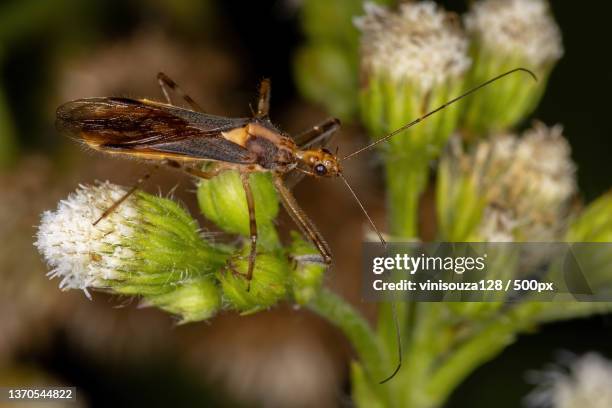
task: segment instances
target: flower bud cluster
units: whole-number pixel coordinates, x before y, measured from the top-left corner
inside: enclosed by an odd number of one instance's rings
[[[306,265],[289,261],[315,249],[294,236],[292,244],[286,249],[281,246],[273,224],[278,208],[276,196],[269,179],[264,175],[256,175],[251,181],[258,216],[257,221],[260,233],[252,280],[246,279],[251,240],[245,239],[237,245],[225,245],[213,242],[211,235],[203,234],[194,219],[176,202],[137,191],[126,199],[98,222],[93,222],[127,194],[127,189],[107,182],[94,185],[84,185],[60,203],[55,211],[43,213],[35,244],[51,268],[48,276],[60,278],[60,289],[81,289],[91,299],[90,290],[99,290],[121,295],[141,297],[143,305],[156,306],[177,316],[184,322],[208,319],[223,308],[250,313],[270,307],[284,299],[294,299],[301,304],[311,298],[319,289],[325,267],[320,264]],[[227,171],[212,180],[201,181],[198,193],[202,211],[227,233],[249,236],[248,211],[243,187],[237,172]]]

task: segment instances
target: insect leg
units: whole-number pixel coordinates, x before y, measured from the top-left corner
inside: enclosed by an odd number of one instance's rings
[[[242,183],[245,191],[247,201],[249,216],[251,246],[248,261],[248,265],[247,280],[252,280],[253,272],[256,258],[257,242],[258,237],[255,213],[255,205],[253,196],[249,181],[249,172],[241,172],[240,174]]]
[[[147,180],[150,178],[154,171],[156,171],[160,166],[155,166],[152,170],[140,177],[137,181],[123,196],[113,203],[110,207],[106,209],[98,219],[93,222],[94,227],[102,220],[111,214],[130,196]]]
[[[340,121],[336,118],[329,118],[319,124],[301,133],[294,138],[294,142],[303,149],[311,148],[317,146],[324,146],[328,143],[332,136],[340,127]]]
[[[259,97],[258,101],[256,117],[261,118],[267,118],[269,114],[270,97],[271,87],[269,79],[263,79],[260,85],[259,92]]]
[[[254,197],[248,180],[249,174],[248,172],[241,172],[241,179],[246,196],[249,214],[251,246],[248,261],[247,279],[249,282],[252,278],[256,257],[257,241],[258,237],[255,213]],[[229,168],[218,163],[209,170],[202,170],[192,167],[184,166],[177,162],[172,160],[167,160],[165,163],[171,167],[180,169],[191,175],[205,179],[210,179],[214,177],[224,170]],[[251,288],[248,285],[247,291]]]
[[[305,236],[315,245],[321,255],[323,263],[331,266],[332,260],[331,251],[327,243],[314,224],[306,215],[300,207],[288,188],[284,184],[282,179],[278,174],[273,177],[274,184],[279,194],[284,207]]]
[[[165,74],[163,72],[159,72],[157,75],[158,82],[160,86],[166,100],[168,104],[172,105],[173,104],[169,94],[166,88],[166,86],[176,93],[180,95],[183,100],[194,110],[200,112],[204,112],[197,102],[196,102],[188,95],[170,78]]]

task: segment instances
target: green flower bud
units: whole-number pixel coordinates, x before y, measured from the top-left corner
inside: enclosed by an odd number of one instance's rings
[[[570,242],[612,242],[612,194],[610,192],[601,196],[584,209],[584,210],[571,224],[565,239]]]
[[[467,55],[468,42],[466,37],[452,15],[439,8],[434,2],[402,3],[397,14],[370,2],[365,5],[366,16],[355,19],[355,23],[362,33],[361,46],[361,60],[362,84],[361,95],[363,120],[374,138],[381,137],[442,104],[458,94],[463,87],[463,77],[471,63]],[[387,150],[391,156],[401,157],[405,154],[425,155],[428,160],[437,155],[456,126],[457,114],[455,107],[449,107],[403,135],[391,139]]]
[[[486,198],[480,194],[477,175],[463,170],[461,160],[457,151],[459,148],[458,139],[453,139],[451,145],[455,150],[443,155],[439,163],[437,176],[436,193],[436,205],[439,239],[451,242],[474,242],[480,238],[477,232],[477,228],[481,222],[486,204]]]
[[[462,104],[462,126],[470,136],[480,136],[492,131],[502,131],[517,124],[535,109],[546,87],[547,80],[551,70],[563,54],[563,49],[560,31],[551,14],[546,0],[486,0],[473,3],[472,10],[465,16],[465,23],[472,40],[470,50],[474,63],[469,74],[469,85],[474,86],[502,73],[521,66],[531,70],[538,76],[539,82],[535,84],[526,79],[524,75],[514,75],[478,92]]]
[[[398,14],[370,3],[365,5],[366,15],[357,19],[355,23],[362,33],[361,44],[361,117],[373,138],[379,138],[432,110],[458,95],[464,86],[464,76],[471,63],[467,55],[468,43],[467,38],[451,14],[447,13],[431,1],[400,4]],[[407,238],[415,237],[417,232],[417,208],[419,197],[425,188],[431,160],[437,157],[457,125],[458,111],[456,106],[450,106],[420,124],[393,138],[382,146],[385,156],[388,190],[391,234]]]
[[[198,187],[197,196],[200,208],[205,216],[223,230],[233,234],[238,234],[246,237],[250,236],[249,214],[245,191],[239,173],[235,171],[225,171],[210,180],[200,180]],[[279,240],[273,222],[278,213],[279,206],[276,191],[268,174],[260,172],[251,174],[249,178],[255,204],[255,211],[258,233],[258,244],[266,249],[271,250],[279,246]]]
[[[213,316],[221,307],[221,298],[220,291],[214,279],[210,277],[201,277],[177,285],[172,291],[149,298],[151,304],[176,315],[181,317],[181,323],[185,323],[207,319]]]
[[[238,257],[234,256],[227,267],[218,273],[218,278],[221,283],[223,297],[229,308],[237,310],[245,314],[253,313],[272,306],[287,296],[289,281],[289,266],[285,257],[266,253],[258,253],[256,259],[252,278],[249,282],[246,278],[248,267],[248,254],[250,249],[248,243]]]
[[[324,106],[330,113],[343,119],[351,119],[358,110],[357,100],[358,74],[358,33],[351,21],[352,17],[362,13],[362,0],[336,0],[331,2],[327,0],[308,0],[302,4],[300,18],[303,31],[307,39],[306,45],[297,52],[293,62],[296,81],[301,93],[307,98]],[[377,0],[377,3],[390,3],[390,0]]]
[[[140,192],[134,193],[105,218],[94,226],[92,222],[124,195],[127,189],[107,182],[94,186],[82,186],[67,199],[60,202],[55,212],[44,212],[38,232],[36,245],[52,269],[49,276],[61,278],[60,289],[82,289],[89,296],[88,288],[101,289],[119,294],[141,296],[147,301],[173,313],[179,313],[184,321],[196,320],[197,311],[188,309],[183,301],[169,294],[179,291],[185,294],[189,285],[211,276],[224,266],[229,255],[225,248],[213,245],[202,238],[197,224],[182,207],[173,201]],[[218,295],[213,295],[213,299],[200,299],[199,304],[206,306],[206,310],[200,311],[199,316],[210,316],[215,312],[211,307]],[[191,305],[196,304],[194,297],[196,292],[203,296],[212,294],[210,290],[203,290],[200,282],[199,289],[190,291]]]
[[[320,256],[319,252],[310,244],[303,240],[299,233],[292,231],[291,237],[292,242],[287,251],[289,257],[294,263],[291,273],[291,278],[294,301],[301,305],[305,305],[313,299],[321,289],[323,279],[327,266],[319,262],[313,262],[311,258]]]
[[[596,199],[571,221],[564,240],[571,243],[578,243],[576,250],[570,249],[571,257],[559,259],[548,269],[549,279],[555,283],[555,287],[562,291],[573,293],[580,293],[581,289],[588,288],[599,295],[609,293],[612,289],[612,252],[604,245],[590,244],[612,242],[612,193],[608,193]],[[579,243],[589,243],[584,246]],[[572,279],[577,276],[580,279]]]

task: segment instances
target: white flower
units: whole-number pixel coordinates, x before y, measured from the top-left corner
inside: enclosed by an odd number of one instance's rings
[[[501,52],[511,56],[523,54],[533,66],[539,66],[545,63],[558,60],[563,54],[563,49],[560,30],[551,15],[547,1],[541,0],[487,0],[475,3],[471,10],[465,17],[466,26],[470,32],[475,33],[485,46],[497,52]]]
[[[571,148],[562,134],[563,130],[561,125],[548,127],[538,122],[534,127],[524,133],[521,143],[517,146],[516,159],[524,166],[528,167],[530,172],[535,179],[533,181],[538,197],[543,203],[553,205],[567,200],[575,193],[577,188],[575,178],[575,166],[571,159]]]
[[[462,74],[469,68],[471,61],[467,55],[468,41],[465,35],[453,19],[452,15],[441,9],[432,1],[422,1],[424,2],[400,4],[398,13],[392,12],[385,8],[369,2],[364,5],[365,15],[354,19],[354,23],[362,32],[363,69],[367,72],[385,73],[395,80],[409,79],[417,81],[424,90],[429,90],[435,85]]]
[[[484,240],[491,242],[501,242],[512,241],[512,235],[517,240],[546,241],[558,238],[560,231],[564,228],[571,200],[577,190],[575,175],[575,166],[571,159],[571,148],[562,135],[562,127],[558,125],[549,127],[537,122],[534,127],[526,131],[520,138],[512,134],[496,135],[489,140],[480,142],[471,154],[458,153],[462,172],[475,180],[476,184],[484,196],[487,204],[480,232]]]
[[[105,182],[94,186],[82,185],[65,200],[60,201],[56,211],[46,211],[42,215],[35,245],[52,269],[48,274],[51,278],[57,277],[61,279],[59,286],[62,289],[82,289],[90,297],[87,287],[104,287],[106,280],[116,278],[124,261],[130,259],[134,253],[123,245],[125,238],[133,234],[133,223],[139,215],[132,196],[126,200],[108,216],[94,226],[93,222],[99,218],[102,213],[125,194],[126,190],[120,186]]]
[[[484,212],[482,225],[480,227],[480,233],[484,240],[488,242],[513,242],[514,240],[513,231],[517,223],[510,211],[491,207],[487,207]]]
[[[538,384],[537,388],[527,397],[528,406],[537,407],[568,408],[607,408],[612,407],[612,362],[595,353],[588,353],[580,358],[576,359],[569,364],[568,369],[556,366],[544,372],[533,373],[532,377]]]

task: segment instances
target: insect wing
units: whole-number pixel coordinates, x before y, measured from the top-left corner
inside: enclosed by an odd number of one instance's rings
[[[252,163],[254,159],[252,154],[245,148],[223,137],[223,133],[245,126],[250,119],[237,119],[209,115],[155,102],[122,98],[91,98],[72,101],[59,107],[57,111],[56,127],[62,132],[83,141],[90,146],[97,149],[146,156],[175,156],[194,159],[215,160],[237,163]]]

